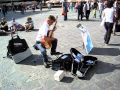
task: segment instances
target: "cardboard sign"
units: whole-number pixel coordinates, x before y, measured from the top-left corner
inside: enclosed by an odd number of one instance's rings
[[[82,38],[87,55],[91,50],[92,50],[93,46],[92,40],[91,39],[90,34],[86,28],[86,27],[81,24],[78,24],[77,27],[81,32]]]

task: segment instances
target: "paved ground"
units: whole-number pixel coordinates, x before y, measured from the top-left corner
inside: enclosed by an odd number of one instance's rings
[[[55,37],[59,38],[58,48],[57,50],[62,52],[65,53],[70,53],[70,48],[76,48],[85,55],[86,55],[84,50],[82,48],[82,41],[80,32],[76,27],[77,23],[81,23],[87,27],[91,35],[91,37],[93,41],[94,47],[93,51],[90,55],[96,56],[99,60],[98,65],[91,69],[88,73],[85,80],[82,80],[72,76],[70,73],[67,73],[66,77],[60,82],[55,81],[53,77],[55,73],[51,68],[48,69],[44,68],[43,64],[39,55],[39,52],[34,50],[32,46],[35,42],[36,31],[30,32],[19,32],[19,36],[22,38],[26,39],[27,42],[33,54],[33,56],[18,64],[15,64],[14,61],[7,58],[2,58],[7,55],[6,54],[7,51],[6,46],[8,45],[8,41],[12,38],[9,36],[0,36],[0,66],[0,90],[120,90],[120,33],[116,33],[119,35],[117,36],[111,36],[110,45],[106,46],[103,43],[103,37],[105,32],[103,27],[100,26],[100,22],[99,18],[95,19],[91,17],[90,21],[82,20],[84,21],[77,21],[77,14],[74,12],[69,12],[68,19],[69,17],[68,21],[63,21],[63,17],[61,15],[61,9],[55,9],[55,8],[48,12],[45,8],[42,14],[38,11],[34,12],[36,13],[31,12],[27,12],[25,15],[21,15],[19,12],[15,13],[9,12],[7,16],[10,24],[10,22],[12,17],[16,17],[17,21],[22,24],[24,24],[27,17],[28,16],[32,16],[35,24],[35,28],[38,29],[39,27],[48,15],[52,14],[54,15],[58,15],[58,28],[56,32],[55,33]],[[37,65],[35,66],[33,62],[35,60],[37,60]],[[49,57],[51,57],[49,53],[49,49],[48,52]]]

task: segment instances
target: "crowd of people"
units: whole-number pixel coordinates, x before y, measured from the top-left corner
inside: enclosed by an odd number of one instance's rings
[[[3,17],[2,19],[1,17],[0,28],[0,33],[4,32],[8,33],[6,32],[13,32],[13,33],[17,31],[24,31],[29,32],[33,30],[34,30],[34,25],[33,21],[31,17],[28,17],[26,22],[25,25],[19,24],[21,23],[16,22],[15,18],[12,18],[11,26],[8,26],[8,25],[7,21],[5,17]]]
[[[92,10],[93,14],[93,18],[96,18],[96,12],[98,9],[99,13],[99,17],[103,22],[104,20],[104,25],[106,32],[104,38],[104,42],[106,45],[109,44],[110,39],[112,32],[114,33],[114,36],[118,30],[119,32],[120,30],[120,1],[117,1],[117,0],[114,2],[110,0],[107,0],[103,2],[101,1],[97,2],[83,1],[76,2],[76,3],[74,6],[73,3],[71,3],[67,2],[67,0],[64,0],[63,4],[62,2],[62,14],[64,17],[65,22],[68,18],[68,13],[69,11],[73,11],[73,7],[77,13],[77,19],[82,21],[84,16],[87,19],[85,20],[89,20],[91,19],[89,17]],[[46,37],[50,37],[48,33],[51,32],[52,34],[54,30],[55,31],[56,28],[54,28],[51,30],[49,30],[49,28],[52,24],[57,22],[56,18],[52,15],[50,15],[47,19],[42,25],[39,29],[36,39],[36,45],[40,51],[43,57],[44,61],[45,68],[46,67],[48,67],[48,60],[46,50],[46,48],[43,43],[45,43],[46,39]],[[32,19],[32,17],[28,17],[26,22],[25,25],[22,25],[17,22],[16,21],[14,17],[12,20],[12,26],[10,26],[10,28],[14,33],[16,30],[30,32],[28,31],[34,30],[34,23]],[[51,38],[51,40],[50,40],[52,44],[51,51],[51,55],[55,54],[59,54],[59,52],[56,52],[57,44],[57,39],[55,38]],[[8,30],[9,28],[6,20],[4,19],[6,18],[2,18],[1,22],[0,23],[0,29],[5,32],[6,32],[10,31]],[[115,29],[113,30],[113,26],[115,25]]]
[[[8,11],[14,11],[12,12],[20,11],[22,15],[23,14],[27,11],[25,10],[32,10],[34,13],[36,9],[40,9],[41,12],[42,10],[42,3],[40,2],[38,2],[36,3],[27,4],[23,3],[19,3],[16,5],[13,3],[11,3],[11,5],[4,4],[0,4],[0,12],[3,14],[4,18],[6,16]]]
[[[86,17],[86,20],[89,20],[90,13],[94,14],[93,15],[93,18],[96,18],[97,14],[96,16],[98,10],[99,12],[99,16],[101,19],[102,13],[102,12],[106,7],[106,1],[107,1],[109,0],[104,1],[100,0],[101,1],[96,1],[92,2],[88,0],[89,1],[85,1],[81,0],[76,2],[77,3],[67,2],[67,0],[63,0],[65,1],[62,3],[63,12],[61,12],[65,14],[63,14],[64,16],[64,20],[66,20],[67,14],[70,10],[71,11],[75,10],[76,11],[78,15],[77,14],[78,18],[77,16],[78,21],[80,16],[82,21],[83,16],[84,17]],[[114,3],[113,1],[112,3]]]
[[[104,41],[106,45],[109,44],[110,36],[111,38],[111,34],[112,32],[115,36],[116,34],[117,33],[115,32],[120,31],[120,1],[116,0],[117,1],[111,0],[107,0],[101,1],[103,0],[91,2],[89,0],[87,1],[79,1],[75,3],[77,4],[73,5],[74,9],[76,9],[77,15],[77,19],[82,21],[84,16],[87,19],[85,20],[89,20],[90,13],[92,12],[93,16],[93,18],[96,18],[97,14],[96,16],[97,13],[95,12],[99,11],[99,17],[102,21],[103,23],[104,21],[104,25],[106,32],[104,37]],[[64,15],[64,17],[65,22],[68,18],[68,13],[71,8],[71,4],[68,2],[66,1],[68,0],[64,0],[63,4],[62,5],[63,10],[62,13],[63,17]],[[114,31],[113,28],[114,24],[115,26]]]

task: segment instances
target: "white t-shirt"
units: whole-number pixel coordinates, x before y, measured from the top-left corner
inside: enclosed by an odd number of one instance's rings
[[[108,8],[104,9],[103,14],[106,15],[102,18],[105,18],[105,22],[108,22],[113,23],[114,10],[113,7],[112,8]]]
[[[90,10],[90,5],[91,4],[87,3],[86,2],[87,10]]]
[[[103,6],[104,7],[102,2],[99,2],[98,4],[99,10],[103,10]]]
[[[50,27],[49,26],[46,20],[41,27],[40,27],[36,37],[36,41],[41,41],[42,38],[44,38],[44,36],[47,36],[48,31]]]

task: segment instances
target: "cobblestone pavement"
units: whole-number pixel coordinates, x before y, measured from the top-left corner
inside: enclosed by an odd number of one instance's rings
[[[17,21],[22,24],[24,24],[27,17],[28,16],[32,16],[33,19],[35,24],[35,28],[38,29],[39,27],[46,18],[48,15],[52,14],[56,16],[57,14],[58,16],[58,20],[57,29],[54,36],[59,39],[57,50],[64,53],[70,53],[70,48],[77,48],[82,54],[86,55],[84,50],[82,48],[82,41],[80,32],[76,27],[76,25],[80,23],[86,26],[90,32],[91,36],[94,46],[93,52],[90,55],[96,56],[99,60],[97,65],[90,70],[89,71],[86,76],[86,79],[83,80],[76,77],[74,77],[69,73],[67,73],[66,77],[60,82],[55,81],[53,77],[56,71],[54,71],[50,68],[48,69],[44,68],[42,61],[39,55],[40,55],[39,51],[35,51],[32,46],[35,42],[36,31],[28,32],[18,32],[19,36],[22,38],[26,39],[27,42],[33,54],[33,55],[22,62],[18,64],[15,64],[14,61],[7,58],[2,58],[6,56],[8,42],[11,38],[9,34],[9,36],[0,36],[0,86],[0,90],[120,90],[120,33],[116,33],[119,35],[115,36],[111,36],[110,44],[107,46],[104,45],[103,40],[104,35],[105,31],[103,27],[100,26],[100,22],[99,18],[92,18],[92,14],[89,21],[84,20],[82,21],[77,21],[77,14],[74,12],[69,12],[68,17],[68,21],[63,21],[63,17],[61,16],[61,12],[62,12],[60,8],[55,8],[47,12],[47,9],[44,9],[42,13],[38,11],[34,13],[29,11],[24,15],[22,15],[18,12],[15,13],[9,12],[7,16],[10,25],[10,22],[12,17],[16,17]],[[37,59],[37,65],[34,65],[33,61]],[[49,57],[51,57],[49,53],[49,49],[48,52]]]

